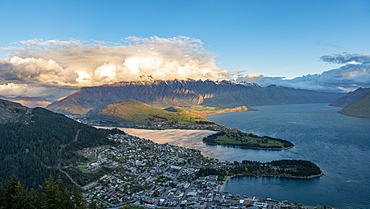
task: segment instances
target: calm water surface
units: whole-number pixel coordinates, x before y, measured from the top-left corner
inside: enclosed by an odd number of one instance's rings
[[[254,133],[261,136],[266,135],[292,141],[296,146],[291,149],[280,151],[273,151],[253,150],[202,145],[200,141],[195,142],[190,140],[184,141],[177,145],[200,149],[204,155],[222,160],[235,161],[247,160],[268,161],[282,159],[302,159],[309,160],[317,164],[324,171],[325,176],[316,179],[308,180],[285,179],[261,177],[240,177],[229,180],[226,184],[224,190],[234,194],[253,196],[264,198],[268,197],[273,199],[284,200],[312,205],[318,204],[346,208],[370,208],[370,119],[363,119],[344,116],[336,113],[340,108],[327,106],[329,104],[305,104],[301,105],[288,105],[262,106],[256,107],[259,111],[217,114],[205,117],[209,120],[228,127]]]

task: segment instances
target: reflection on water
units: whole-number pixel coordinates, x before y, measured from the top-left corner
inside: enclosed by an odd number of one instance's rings
[[[147,130],[143,129],[125,128],[117,128],[129,134],[142,138],[149,139],[157,143],[163,144],[166,143],[177,146],[189,147],[185,145],[198,144],[203,144],[202,141],[203,138],[217,132],[208,130],[182,130],[178,129],[156,130]]]

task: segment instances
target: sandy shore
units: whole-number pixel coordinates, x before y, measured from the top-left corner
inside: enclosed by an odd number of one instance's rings
[[[117,127],[117,129],[121,130],[128,134],[142,138],[151,140],[157,143],[164,144],[164,143],[168,143],[173,145],[177,145],[181,143],[179,142],[184,139],[189,139],[189,138],[197,140],[201,140],[205,137],[210,135],[216,133],[215,131],[207,130],[187,130],[177,129],[155,130],[140,129],[130,128],[121,128]],[[96,127],[99,128],[104,128],[111,129],[115,127]]]
[[[221,186],[220,184],[220,188],[219,186],[218,191],[224,191],[225,185],[229,180],[230,179],[234,177],[235,177],[235,175],[233,176],[227,176],[225,180]]]

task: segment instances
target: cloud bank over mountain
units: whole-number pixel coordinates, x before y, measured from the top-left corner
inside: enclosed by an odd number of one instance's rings
[[[8,98],[25,97],[42,98],[46,101],[54,101],[60,97],[68,95],[80,87],[93,86],[122,81],[157,80],[188,79],[234,80],[240,82],[258,83],[259,85],[266,86],[273,84],[280,86],[329,92],[346,92],[354,90],[359,87],[370,87],[370,55],[351,54],[347,53],[322,56],[321,61],[329,63],[342,64],[344,66],[317,74],[309,75],[288,79],[281,77],[270,77],[256,73],[246,73],[242,71],[231,73],[227,69],[218,67],[213,53],[206,51],[201,40],[188,37],[180,36],[179,37],[167,38],[152,37],[148,38],[128,37],[117,43],[100,41],[82,41],[73,39],[68,41],[35,39],[16,42],[13,46],[0,48],[10,53],[7,58],[0,60],[0,96]]]
[[[291,79],[287,79],[284,77],[270,77],[259,74],[248,74],[244,76],[239,76],[235,81],[242,82],[258,83],[259,85],[266,86],[274,84],[280,86],[313,90],[329,92],[347,92],[352,91],[360,87],[370,87],[370,55],[364,55],[343,53],[345,54],[333,55],[326,55],[321,57],[322,61],[330,63],[343,64],[341,67],[326,71],[320,74],[311,74]]]
[[[52,101],[61,89],[65,89],[62,91],[74,90],[79,87],[100,85],[120,81],[159,80],[182,79],[206,79],[219,80],[228,78],[228,71],[216,66],[213,54],[205,50],[201,40],[180,36],[172,38],[163,38],[155,37],[147,38],[129,37],[124,39],[119,43],[96,41],[85,42],[76,40],[65,41],[53,40],[42,40],[36,39],[17,42],[15,46],[0,49],[10,51],[9,57],[0,61],[0,95],[7,96],[17,96],[44,97]]]

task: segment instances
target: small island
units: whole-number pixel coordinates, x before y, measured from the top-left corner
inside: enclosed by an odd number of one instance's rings
[[[274,138],[267,136],[260,137],[252,133],[245,133],[235,129],[228,131],[221,131],[203,138],[203,142],[209,145],[218,145],[235,147],[253,149],[264,149],[279,150],[286,149],[290,148],[294,146],[294,144],[286,140]]]

